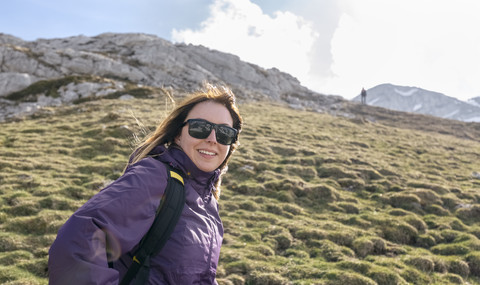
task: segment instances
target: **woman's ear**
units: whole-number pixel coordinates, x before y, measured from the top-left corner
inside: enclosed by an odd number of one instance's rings
[[[181,134],[180,134],[176,136],[174,140],[174,142],[176,145],[180,145],[180,138]]]

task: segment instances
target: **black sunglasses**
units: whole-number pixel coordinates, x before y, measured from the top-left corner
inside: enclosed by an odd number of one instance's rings
[[[217,142],[224,145],[230,145],[234,143],[237,139],[238,131],[231,127],[225,125],[221,125],[215,124],[203,119],[190,119],[182,124],[182,127],[188,123],[189,126],[188,131],[189,135],[195,138],[200,139],[204,139],[208,137],[213,129],[215,129],[216,139]]]

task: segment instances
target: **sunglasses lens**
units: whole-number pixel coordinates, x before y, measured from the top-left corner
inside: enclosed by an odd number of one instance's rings
[[[193,137],[199,139],[204,139],[208,137],[211,132],[212,128],[211,129],[212,126],[205,121],[197,120],[189,120],[189,134]]]
[[[229,127],[223,126],[217,126],[216,131],[216,138],[217,140],[220,144],[229,145],[233,143],[236,136],[236,132],[235,129]]]

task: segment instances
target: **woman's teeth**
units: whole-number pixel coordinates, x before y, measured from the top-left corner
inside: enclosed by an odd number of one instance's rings
[[[203,150],[198,150],[199,153],[200,151],[200,153],[213,156],[217,154],[214,153],[209,151]]]

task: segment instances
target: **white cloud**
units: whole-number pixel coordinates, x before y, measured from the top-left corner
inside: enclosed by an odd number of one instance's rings
[[[257,5],[247,0],[214,0],[210,8],[210,14],[199,29],[172,30],[172,41],[199,44],[222,51],[238,55],[242,60],[254,63],[266,68],[275,67],[298,78],[302,84],[320,93],[341,95],[349,99],[359,94],[362,87],[369,88],[385,83],[419,87],[462,99],[480,96],[478,80],[480,76],[480,33],[476,32],[480,24],[480,17],[476,16],[480,8],[480,1],[476,0],[339,0],[335,2],[326,2],[295,1],[295,11],[306,17],[301,17],[289,11],[277,12],[268,15]],[[315,3],[315,13],[305,7],[313,7],[311,3]]]
[[[275,67],[296,77],[302,82],[306,80],[311,66],[309,55],[316,39],[320,36],[314,30],[311,23],[300,17],[290,12],[275,12],[272,17],[263,13],[260,7],[247,0],[215,0],[210,9],[210,16],[202,23],[200,30],[173,30],[171,39],[175,42],[183,42],[206,46],[218,50],[238,55],[242,60],[260,65],[265,68]]]
[[[455,1],[441,0],[418,0],[386,1],[378,0],[350,1],[344,1],[346,6],[338,28],[332,40],[332,51],[334,59],[332,70],[335,76],[327,80],[321,88],[329,90],[348,98],[358,95],[362,86],[369,88],[382,83],[389,83],[421,87],[463,99],[480,95],[480,89],[477,82],[480,75],[480,34],[476,31],[480,24],[480,19],[475,13],[480,10],[480,2],[468,0]]]

